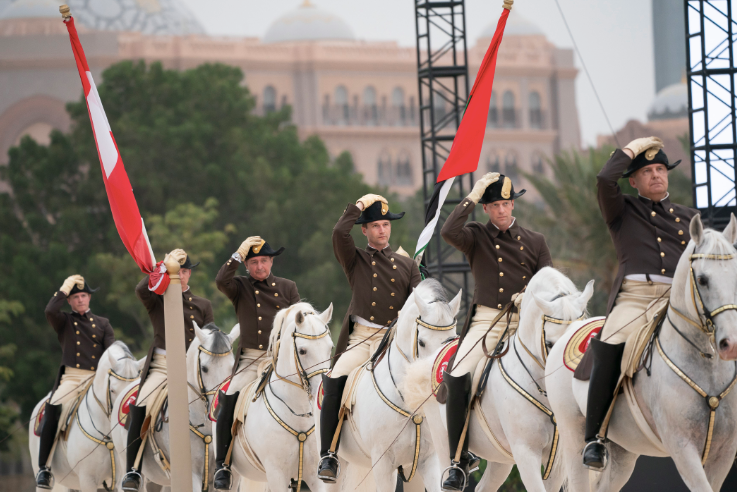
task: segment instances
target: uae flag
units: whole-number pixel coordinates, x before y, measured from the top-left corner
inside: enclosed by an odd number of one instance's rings
[[[145,226],[137,205],[129,179],[106,116],[103,106],[93,79],[75,26],[74,19],[70,16],[64,19],[70,38],[71,45],[82,84],[101,166],[103,179],[114,221],[120,236],[126,248],[141,270],[149,276],[149,288],[158,294],[163,294],[168,286],[169,279],[163,262],[156,263],[146,232]]]
[[[419,264],[436,227],[440,216],[440,212],[457,176],[476,171],[484,138],[498,52],[511,7],[507,8],[506,2],[495,32],[472,87],[460,125],[454,138],[451,150],[438,176],[434,191],[426,210],[425,221],[426,225],[419,238],[414,257],[415,261]]]

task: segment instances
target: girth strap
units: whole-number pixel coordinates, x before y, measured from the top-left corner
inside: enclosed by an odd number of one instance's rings
[[[710,411],[707,434],[705,445],[703,450],[701,462],[703,466],[708,458],[712,441],[715,418],[715,413],[722,399],[728,395],[737,382],[737,370],[734,378],[725,390],[717,396],[710,396],[696,383],[679,368],[675,364],[664,352],[659,341],[659,337],[655,337],[655,341],[656,347],[661,357],[664,361],[684,382],[705,399]]]

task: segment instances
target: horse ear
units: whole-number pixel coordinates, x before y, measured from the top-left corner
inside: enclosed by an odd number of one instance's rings
[[[206,337],[207,337],[205,333],[201,330],[197,323],[194,320],[192,321],[195,332],[195,333],[199,341],[201,346],[205,346]]]
[[[728,225],[723,232],[724,237],[732,244],[736,244],[734,243],[737,242],[737,220],[733,212],[730,215],[730,221]]]
[[[460,289],[458,293],[454,298],[449,304],[449,306],[454,316],[458,314],[460,308],[462,297],[462,289]]]
[[[147,358],[148,357],[144,357],[137,361],[137,365],[139,373],[142,371],[145,366]]]
[[[702,242],[704,234],[704,230],[702,222],[700,218],[700,214],[697,214],[691,219],[689,229],[690,236],[697,246]]]
[[[420,317],[425,317],[426,319],[429,315],[429,305],[419,294],[415,289],[414,294],[414,299],[419,311]]]
[[[587,284],[583,292],[578,299],[580,304],[582,308],[585,308],[594,293],[594,286],[595,280],[591,279]]]
[[[534,293],[530,293],[533,299],[539,308],[545,313],[550,313],[554,312],[554,307],[553,303],[540,298]]]
[[[322,312],[319,316],[319,318],[323,324],[328,325],[330,322],[332,318],[333,310],[333,304],[331,303],[326,310]]]
[[[110,365],[111,368],[114,368],[116,360],[118,357],[112,353],[116,350],[114,350],[114,344],[107,349],[107,355]]]
[[[296,316],[295,319],[297,325],[301,325],[303,324],[305,319],[304,314],[300,311],[298,311]]]
[[[229,339],[231,344],[240,336],[240,325],[238,322],[231,330],[231,331],[228,336]]]

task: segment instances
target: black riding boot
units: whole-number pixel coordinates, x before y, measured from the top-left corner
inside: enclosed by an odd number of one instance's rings
[[[338,426],[341,401],[344,388],[347,380],[347,376],[333,378],[323,375],[323,388],[324,394],[321,409],[320,422],[321,426],[320,433],[321,443],[320,452],[321,458],[318,464],[318,476],[324,483],[335,483],[338,477],[340,468],[337,453],[339,441],[336,444],[335,452],[330,452],[330,448]]]
[[[128,431],[126,454],[126,466],[127,472],[123,478],[122,485],[122,490],[126,491],[135,492],[139,491],[142,480],[141,474],[142,460],[137,469],[133,467],[140,448],[142,441],[140,434],[146,417],[146,407],[141,407],[133,405],[129,407],[129,414],[130,424]]]
[[[232,440],[232,429],[234,418],[234,411],[239,395],[239,391],[231,395],[227,395],[221,390],[218,399],[218,414],[216,426],[216,468],[214,476],[214,488],[217,490],[230,490],[232,485],[232,474],[230,470],[230,466],[224,464],[228,450]]]
[[[592,339],[588,350],[592,350],[594,358],[589,385],[586,416],[585,438],[586,444],[583,454],[583,466],[602,471],[606,466],[608,457],[608,453],[605,443],[605,436],[599,437],[599,432],[614,398],[614,394],[621,370],[620,366],[625,344],[612,345],[597,339]]]
[[[442,489],[448,491],[462,491],[467,482],[467,474],[469,470],[468,436],[460,443],[470,402],[470,398],[472,383],[472,375],[468,373],[462,376],[455,377],[445,372],[443,376],[443,380],[447,387],[446,413],[451,463],[447,479],[442,483]],[[463,447],[459,462],[454,461],[459,444]]]
[[[54,480],[50,468],[46,465],[52,449],[56,434],[62,406],[60,405],[51,405],[49,400],[45,406],[44,417],[44,421],[41,432],[38,459],[39,471],[36,476],[36,484],[37,488],[46,489],[52,489]]]

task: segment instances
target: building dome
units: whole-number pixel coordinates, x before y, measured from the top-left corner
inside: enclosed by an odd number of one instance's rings
[[[305,0],[301,6],[277,19],[268,29],[263,39],[263,43],[271,43],[326,40],[354,40],[355,36],[351,27],[340,18],[311,4],[309,0]]]
[[[516,12],[510,12],[505,28],[504,36],[523,36],[544,35],[543,31],[538,26]],[[492,38],[497,28],[497,20],[484,28],[479,38]]]
[[[76,21],[88,28],[96,30],[131,31],[157,35],[178,35],[201,34],[205,31],[195,17],[180,0],[15,0],[0,12],[0,20],[5,19],[49,17],[60,19],[58,6],[67,2]],[[0,7],[5,0],[0,0]]]
[[[684,118],[688,116],[688,91],[686,83],[677,83],[663,88],[656,96],[648,111],[648,120],[658,120]]]

